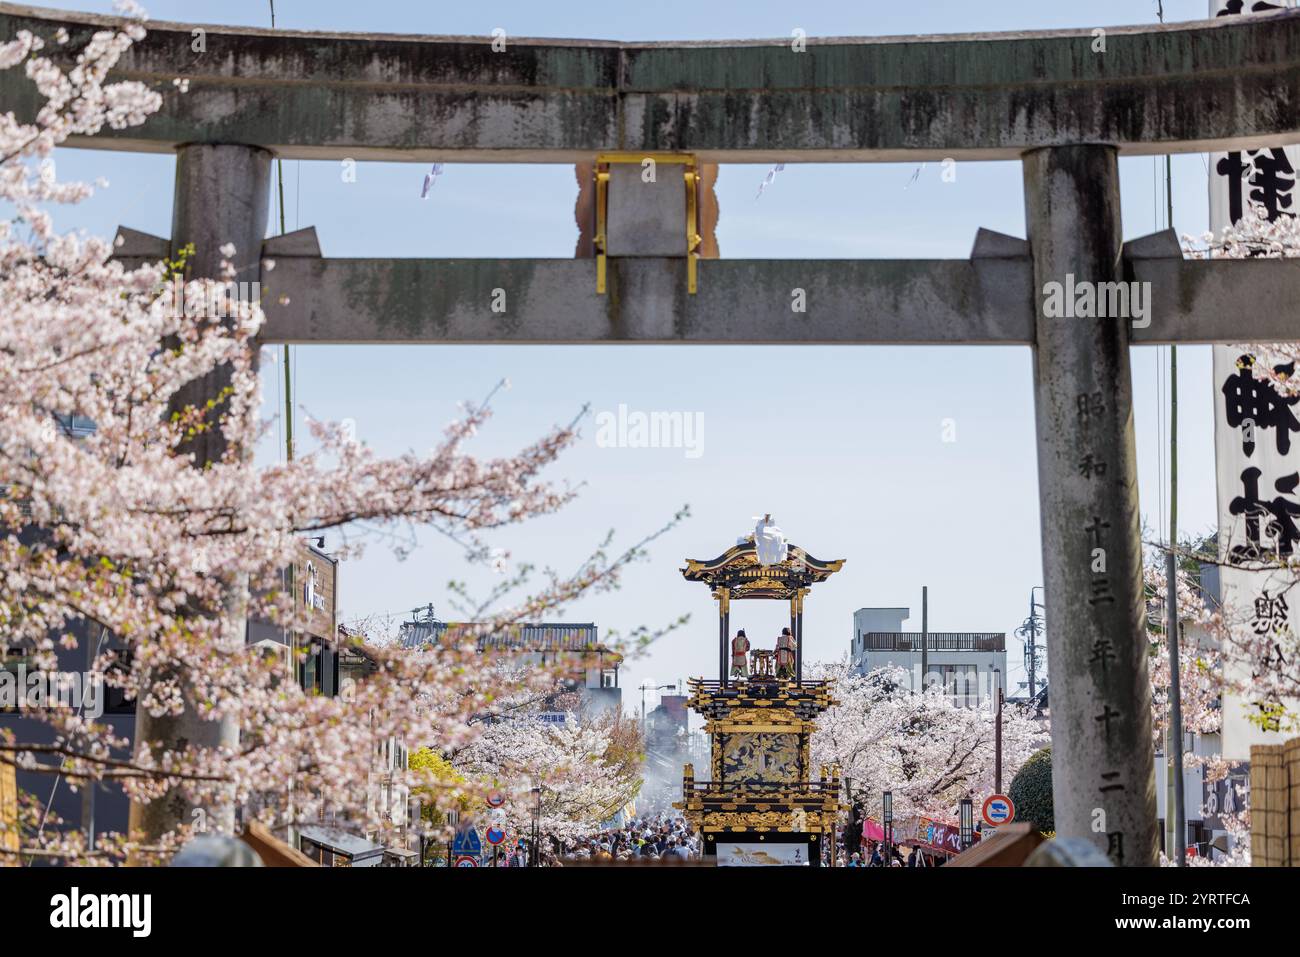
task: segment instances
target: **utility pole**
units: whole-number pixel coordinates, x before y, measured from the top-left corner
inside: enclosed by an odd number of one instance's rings
[[[928,586],[923,586],[922,595],[921,664],[921,690],[924,692],[928,675]]]
[[[1038,624],[1033,591],[1031,587],[1030,601],[1029,632],[1028,638],[1029,642],[1028,671],[1029,695],[1031,701],[1036,693],[1036,639],[1038,632]]]
[[[643,739],[645,738],[647,731],[646,692],[648,690],[662,691],[665,690],[676,690],[677,686],[673,684],[653,685],[643,681],[640,687],[642,698],[641,714]]]
[[[995,728],[995,793],[1002,794],[1002,750],[1003,702],[1004,698],[1002,686],[999,679],[996,694],[997,706]]]
[[[1024,658],[1028,676],[1029,698],[1033,699],[1037,690],[1036,670],[1037,658],[1037,637],[1042,628],[1037,613],[1038,606],[1034,600],[1034,592],[1042,586],[1033,586],[1030,592],[1030,614],[1024,623],[1016,629],[1015,634],[1024,641]]]
[[[292,428],[293,424],[290,373],[290,350],[288,344],[283,344],[283,360],[285,383],[285,409],[286,413],[285,426],[286,452],[288,461],[292,462],[294,457]],[[283,160],[276,158],[280,232],[281,236],[286,233],[283,174]],[[275,20],[274,1],[270,1],[271,27],[274,31],[276,25]]]
[[[290,346],[284,342],[281,346],[284,383],[284,421],[286,462],[294,462],[293,417]],[[296,664],[297,634],[286,630],[284,634],[286,649],[288,680],[292,682],[296,680]],[[286,232],[283,174],[283,159],[276,158],[280,236]],[[296,597],[295,574],[293,561],[282,574],[288,593]],[[272,31],[277,27],[273,0],[269,0]]]
[[[1186,835],[1183,760],[1183,729],[1181,709],[1180,664],[1179,643],[1180,635],[1177,599],[1177,475],[1177,362],[1176,345],[1170,344],[1170,502],[1168,550],[1166,556],[1166,634],[1169,647],[1170,675],[1168,729],[1166,736],[1166,753],[1168,790],[1166,805],[1167,834],[1173,838],[1166,841],[1166,854],[1175,858],[1179,867],[1186,867]],[[1173,229],[1173,213],[1171,156],[1165,155],[1166,229]],[[1159,22],[1164,23],[1162,0],[1156,0]]]
[[[1169,698],[1169,724],[1166,736],[1166,754],[1168,774],[1167,815],[1167,832],[1173,839],[1165,841],[1167,850],[1181,868],[1186,866],[1186,836],[1183,761],[1183,728],[1181,710],[1179,623],[1177,596],[1177,381],[1176,346],[1170,344],[1171,417],[1170,422],[1170,515],[1169,544],[1166,556],[1166,634],[1169,647],[1170,675]]]
[[[532,817],[533,817],[530,841],[530,867],[540,867],[540,847],[541,791],[540,781],[537,781],[532,789],[535,800]]]
[[[1170,517],[1168,550],[1166,556],[1166,631],[1169,648],[1170,672],[1169,703],[1169,726],[1167,734],[1166,758],[1168,771],[1167,824],[1173,840],[1165,843],[1180,868],[1186,866],[1186,833],[1183,777],[1183,728],[1181,710],[1179,627],[1177,596],[1177,505],[1178,483],[1177,448],[1177,362],[1176,345],[1170,344]],[[1172,194],[1171,157],[1165,156],[1165,171],[1167,228],[1172,228],[1173,207]],[[1160,4],[1160,18],[1163,23],[1163,8]]]

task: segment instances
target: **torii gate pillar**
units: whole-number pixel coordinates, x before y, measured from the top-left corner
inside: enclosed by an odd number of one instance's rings
[[[1089,838],[1119,866],[1150,866],[1157,862],[1156,798],[1129,354],[1128,318],[1047,318],[1043,305],[1048,282],[1122,282],[1120,197],[1116,149],[1101,144],[1042,148],[1024,154],[1025,205],[1037,305],[1034,368],[1038,463],[1049,664],[1054,808],[1058,836]]]
[[[193,144],[178,148],[171,242],[172,257],[191,242],[196,249],[187,262],[187,278],[220,278],[221,246],[228,243],[235,245],[236,282],[259,281],[262,243],[266,233],[269,206],[271,154],[260,148],[236,145]],[[157,741],[165,751],[185,747],[238,749],[240,728],[234,717],[213,721],[198,713],[192,689],[184,688],[185,708],[182,714],[153,717],[142,704],[137,707],[135,738],[137,752]],[[231,831],[234,823],[234,795],[198,805],[177,789],[150,803],[131,803],[128,830],[147,846],[179,826],[190,826],[199,831]],[[219,368],[179,390],[172,404],[177,407],[192,405],[200,407],[209,400],[218,400],[233,380],[229,368]],[[196,468],[221,459],[226,446],[219,432],[201,433],[190,446]],[[230,648],[242,648],[245,640],[245,608],[238,599],[227,610],[223,635]]]

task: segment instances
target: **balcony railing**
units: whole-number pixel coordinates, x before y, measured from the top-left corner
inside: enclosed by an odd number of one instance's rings
[[[826,680],[806,680],[799,682],[788,680],[753,678],[743,680],[732,677],[727,680],[726,691],[737,693],[743,688],[749,693],[762,696],[773,696],[783,692],[787,694],[814,694],[829,687],[830,682]],[[723,684],[718,679],[690,679],[690,687],[713,693],[720,693],[723,689]]]
[[[954,651],[995,652],[1005,651],[1005,633],[932,632],[927,634],[926,642],[927,650],[941,652]],[[917,632],[866,632],[861,635],[861,651],[894,651],[921,652],[921,634]]]

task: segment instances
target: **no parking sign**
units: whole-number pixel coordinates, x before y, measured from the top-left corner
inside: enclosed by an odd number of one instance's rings
[[[1015,814],[1014,804],[1008,796],[1001,794],[995,794],[984,801],[981,812],[983,820],[988,826],[995,827],[1009,823],[1014,820]]]

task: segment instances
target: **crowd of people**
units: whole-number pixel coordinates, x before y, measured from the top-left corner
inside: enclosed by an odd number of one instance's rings
[[[948,856],[946,852],[880,840],[882,829],[876,822],[868,820],[865,808],[861,803],[855,803],[850,810],[847,822],[837,832],[835,844],[835,867],[926,867],[943,866]],[[975,826],[976,833],[981,830],[978,822]]]
[[[887,851],[879,842],[869,841],[864,843],[861,850],[847,853],[842,843],[840,847],[840,853],[836,865],[843,867],[903,867],[932,866],[925,855],[917,848],[908,848],[906,859],[898,846],[890,846]]]
[[[687,861],[696,859],[700,853],[699,840],[681,816],[672,814],[660,814],[633,819],[619,828],[605,829],[582,838],[566,840],[551,840],[543,847],[542,866],[562,866],[566,860],[630,861],[636,859],[647,861]]]
[[[579,838],[560,839],[549,836],[542,841],[541,867],[560,867],[576,862],[681,862],[697,860],[701,854],[700,840],[679,814],[663,813],[633,819],[619,827],[607,828]],[[846,828],[836,844],[836,867],[930,867],[942,864],[942,859],[927,854],[915,847],[885,846],[882,842],[861,837],[853,841],[854,835]],[[526,848],[520,845],[498,856],[496,866],[516,867],[528,866],[529,857]]]

